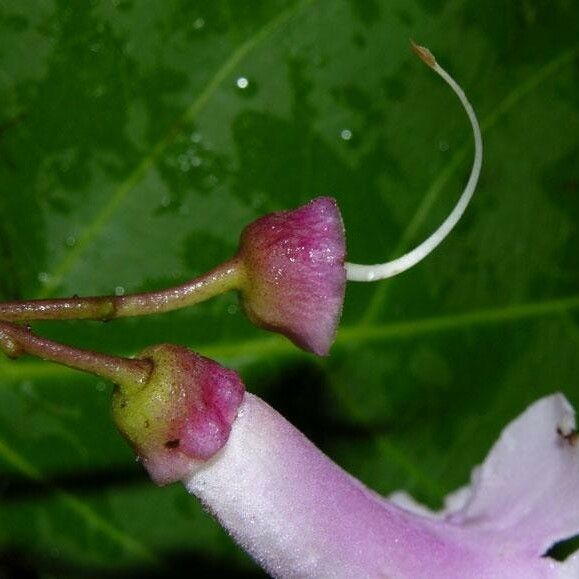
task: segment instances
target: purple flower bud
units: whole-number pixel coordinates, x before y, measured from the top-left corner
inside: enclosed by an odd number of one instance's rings
[[[113,412],[116,424],[123,435],[131,444],[155,483],[162,485],[181,479],[191,468],[191,464],[208,459],[221,449],[227,440],[239,406],[243,398],[244,386],[236,373],[183,347],[166,344],[152,347],[144,351],[139,357],[153,361],[152,373],[145,382],[137,387],[119,386],[113,396]]]
[[[344,227],[336,201],[328,197],[320,197],[295,210],[273,213],[260,218],[246,227],[241,236],[238,257],[245,273],[244,282],[241,290],[242,302],[247,315],[257,326],[284,334],[300,347],[320,355],[326,355],[334,339],[341,313],[346,284]]]

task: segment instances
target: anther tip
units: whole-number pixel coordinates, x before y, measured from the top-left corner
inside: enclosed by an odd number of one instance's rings
[[[437,64],[436,60],[434,56],[429,49],[423,46],[419,45],[412,39],[410,41],[413,51],[420,57],[422,61],[430,67],[435,68]]]

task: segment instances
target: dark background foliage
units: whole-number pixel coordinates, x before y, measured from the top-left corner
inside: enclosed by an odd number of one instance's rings
[[[454,94],[408,50],[411,36],[429,47],[465,88],[480,116],[487,153],[479,191],[455,233],[425,262],[399,278],[372,285],[349,284],[341,329],[330,357],[322,360],[299,352],[287,340],[253,329],[230,294],[186,311],[158,317],[109,323],[34,324],[40,333],[78,345],[127,356],[154,342],[183,343],[240,371],[249,388],[279,409],[336,461],[384,495],[402,487],[434,507],[448,491],[464,484],[506,422],[539,396],[559,390],[579,404],[579,82],[578,7],[572,0],[427,0],[111,1],[5,0],[0,2],[0,299],[148,290],[190,278],[232,255],[242,226],[265,212],[294,207],[318,195],[335,195],[344,213],[350,260],[371,262],[399,254],[428,234],[451,208],[468,174],[472,148],[470,130]],[[32,359],[0,360],[0,577],[157,576],[180,568],[197,575],[257,576],[260,572],[180,485],[157,489],[149,481],[109,419],[110,384]]]

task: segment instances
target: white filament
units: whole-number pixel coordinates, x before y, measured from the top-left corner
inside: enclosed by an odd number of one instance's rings
[[[464,190],[454,208],[441,225],[425,240],[411,251],[400,257],[388,262],[372,265],[346,263],[347,279],[351,281],[374,281],[392,277],[412,267],[421,261],[441,243],[460,219],[473,196],[479,177],[482,163],[483,149],[480,127],[475,113],[464,92],[454,79],[439,65],[427,49],[415,46],[415,50],[427,64],[443,78],[459,98],[470,121],[473,131],[475,146],[474,159],[470,175]]]

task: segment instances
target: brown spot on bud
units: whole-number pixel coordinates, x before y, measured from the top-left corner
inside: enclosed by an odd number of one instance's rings
[[[576,446],[579,441],[579,434],[577,430],[573,429],[567,432],[565,432],[559,425],[557,428],[557,434],[565,441],[571,446]]]

